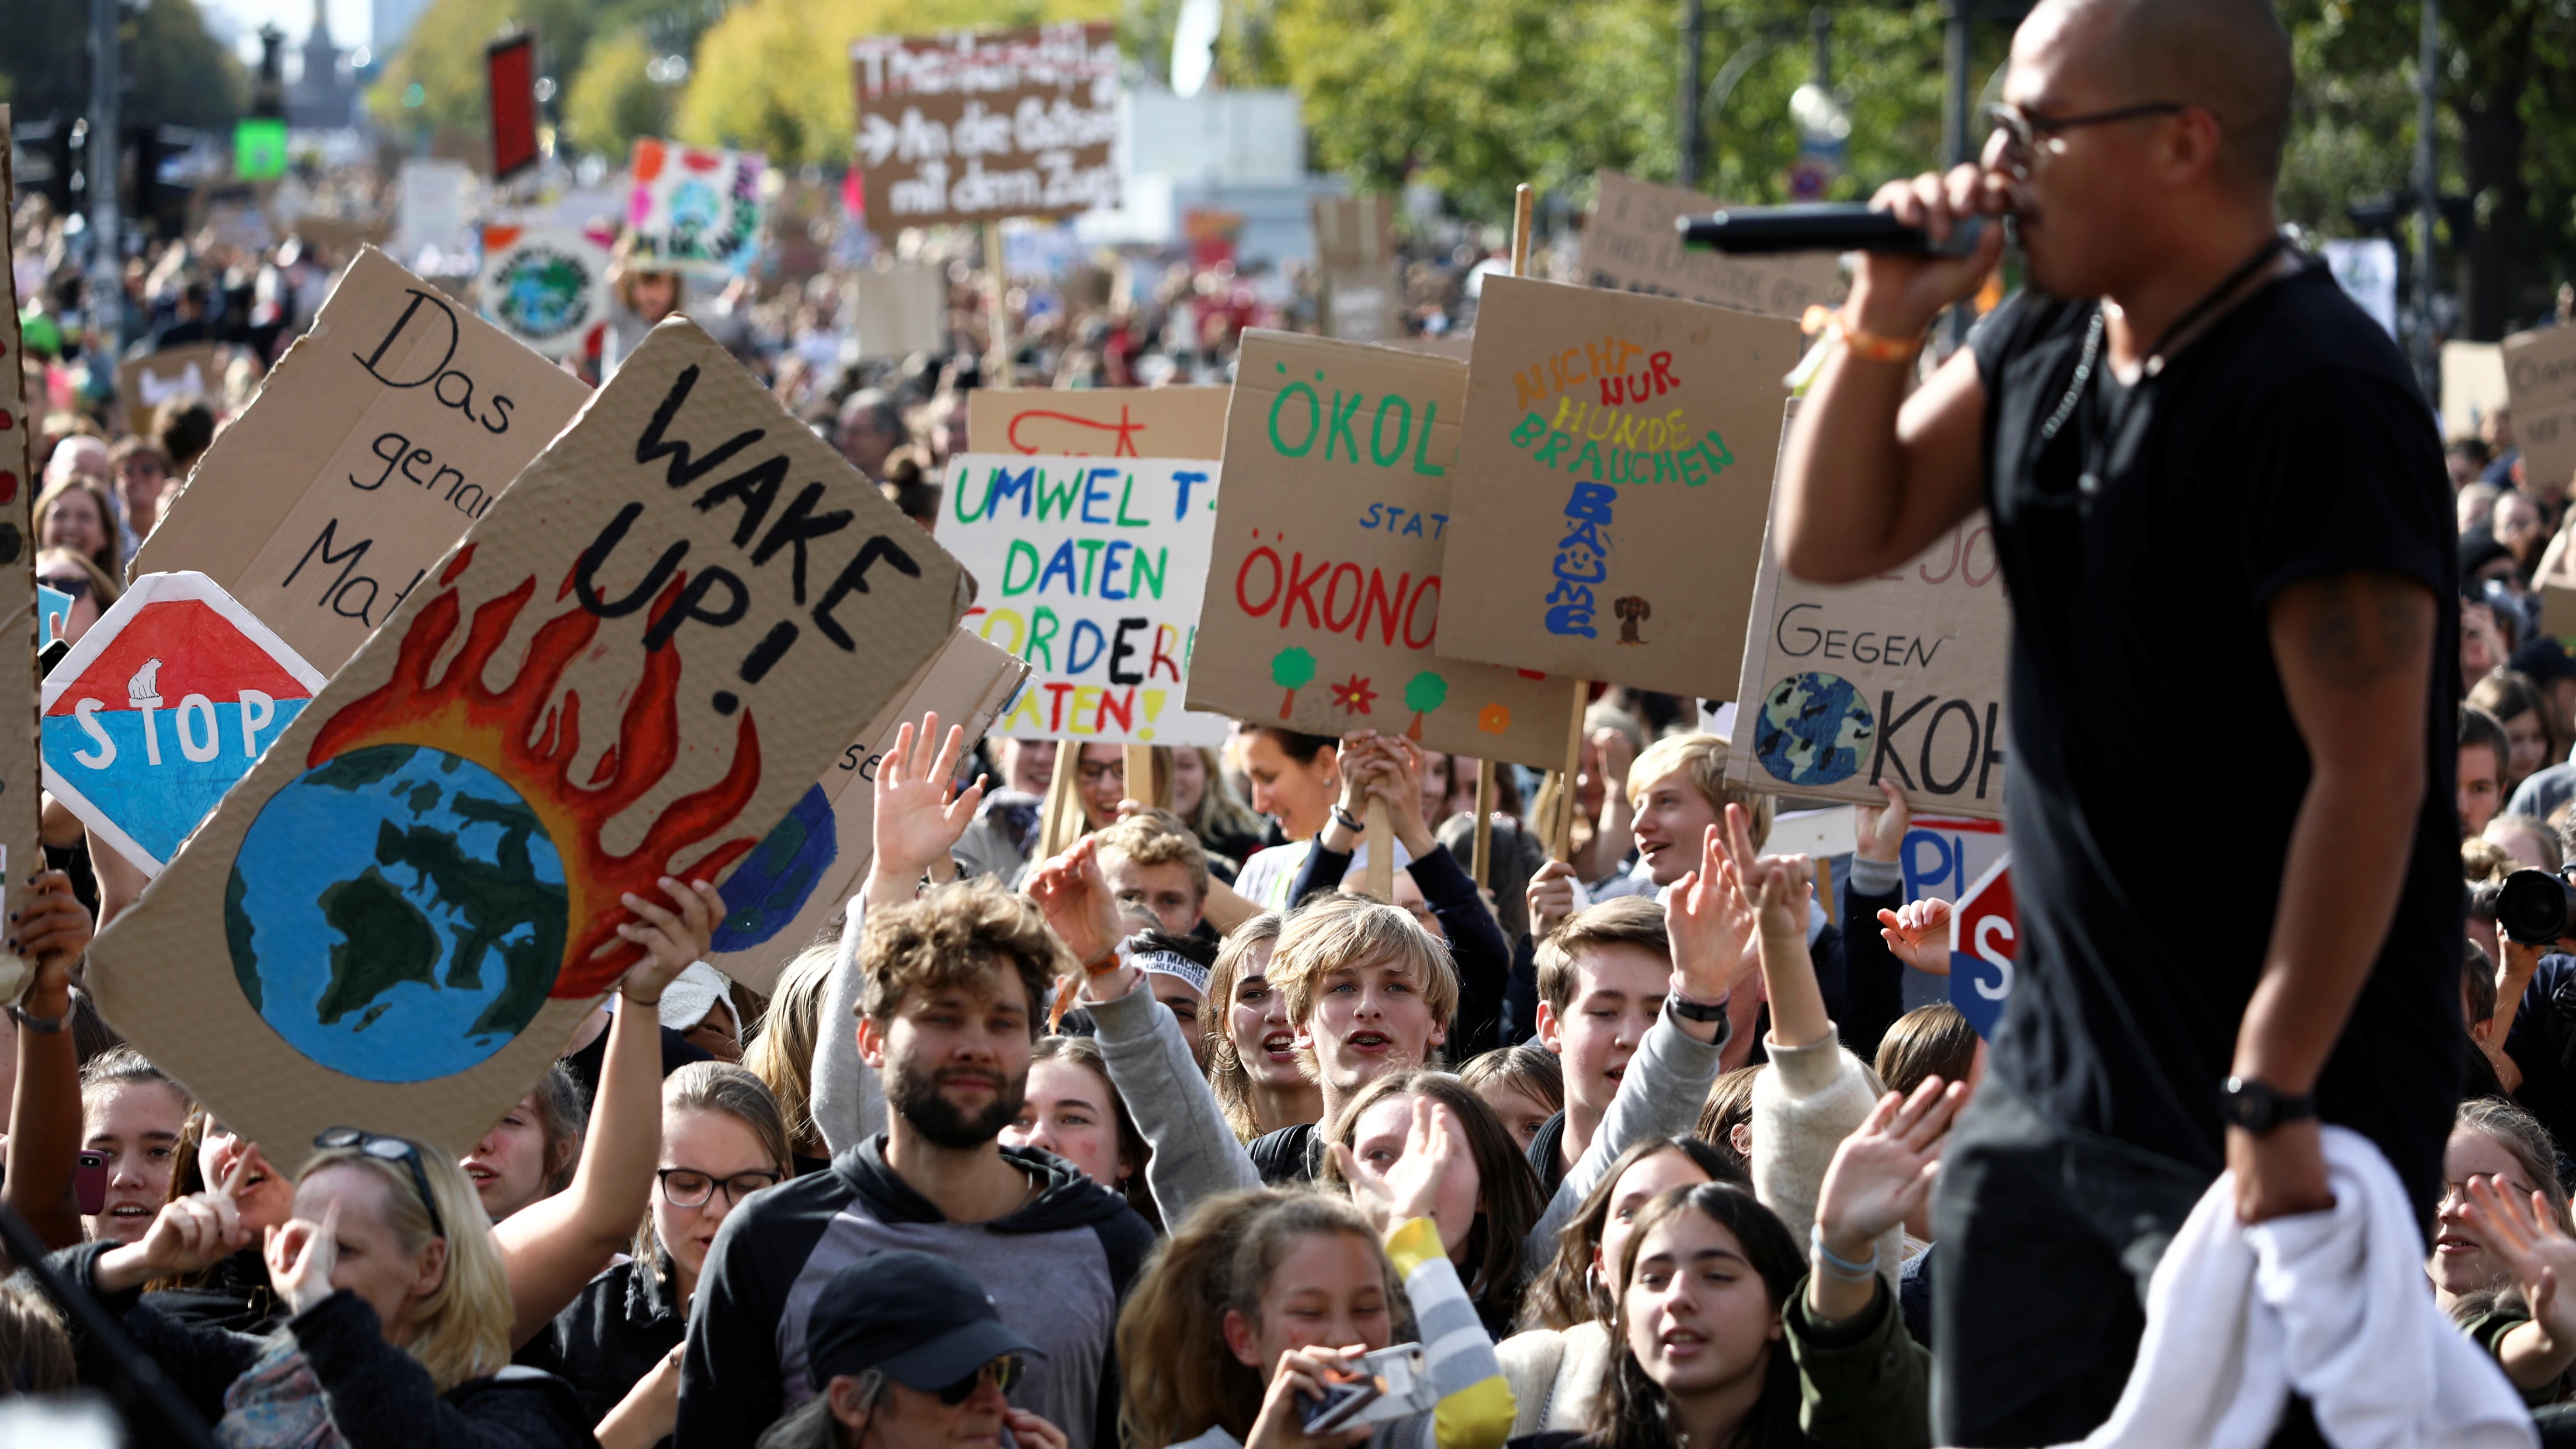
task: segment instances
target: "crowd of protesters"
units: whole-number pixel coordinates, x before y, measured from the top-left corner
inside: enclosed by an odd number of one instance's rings
[[[1947,974],[1949,906],[1904,896],[1905,797],[1855,808],[1848,869],[1767,848],[1778,803],[1734,789],[1699,702],[1608,687],[1586,709],[1571,838],[1551,852],[1536,825],[1538,777],[1503,766],[1480,822],[1475,761],[1367,731],[1336,739],[1241,722],[1222,748],[1152,747],[1152,780],[1127,778],[1128,751],[963,737],[931,716],[906,727],[874,778],[874,854],[858,895],[759,995],[704,962],[723,905],[713,888],[666,880],[619,931],[645,954],[544,1075],[462,1158],[355,1123],[308,1145],[248,1142],[103,1021],[80,987],[81,952],[103,911],[101,846],[49,801],[45,869],[4,943],[36,976],[7,1019],[5,1201],[54,1252],[0,1285],[0,1395],[128,1386],[142,1354],[224,1445],[935,1446],[1009,1439],[1026,1449],[1566,1449],[1931,1445],[1948,1319],[1934,1312],[1936,1263],[1992,1274],[1996,1238],[1932,1211],[1953,1123],[1985,1084],[1989,1046],[1950,1005],[1906,1007],[1908,973]],[[2576,1160],[2576,928],[2534,931],[2506,903],[2517,870],[2559,877],[2576,857],[2576,656],[2552,633],[2554,589],[2576,596],[2569,481],[2532,475],[2502,411],[2447,451],[2458,521],[2457,823],[2468,927],[2457,948],[2463,1044],[2440,1011],[2414,1025],[2469,1062],[2427,1238],[2405,1238],[2400,1297],[2448,1325],[2424,1356],[2498,1372],[2544,1428],[2576,1402]],[[217,388],[131,431],[60,222],[30,203],[16,217],[37,467],[38,576],[72,596],[71,639],[113,604],[140,540],[347,262],[309,245],[176,244],[130,270],[117,332],[142,349],[211,340],[239,349]],[[958,257],[946,349],[860,367],[830,276],[716,290],[621,262],[615,316],[574,368],[595,382],[664,315],[699,319],[925,528],[988,366],[988,292]],[[1073,277],[1008,292],[1018,380],[1071,387],[1225,381],[1242,330],[1314,321],[1302,278],[1162,260],[1105,289]],[[1464,323],[1476,249],[1415,264],[1406,313],[1425,332]],[[1082,816],[1069,845],[1040,829],[1058,769]],[[102,1309],[122,1343],[76,1328],[75,1298]],[[1384,899],[1368,887],[1376,850],[1396,857]]]

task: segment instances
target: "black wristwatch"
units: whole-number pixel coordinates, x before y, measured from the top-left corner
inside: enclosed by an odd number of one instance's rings
[[[2314,1118],[2317,1114],[2313,1096],[2283,1093],[2260,1080],[2231,1076],[2222,1087],[2222,1114],[2228,1125],[2242,1128],[2253,1135],[2262,1136],[2288,1123]]]
[[[1723,998],[1715,1004],[1705,1004],[1687,999],[1675,993],[1668,992],[1663,999],[1667,1011],[1677,1019],[1704,1024],[1725,1020],[1728,1013],[1728,1000]]]

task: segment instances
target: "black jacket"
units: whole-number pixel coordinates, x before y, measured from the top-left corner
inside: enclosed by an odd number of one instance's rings
[[[350,1292],[342,1289],[287,1322],[329,1402],[331,1418],[349,1449],[570,1449],[594,1445],[590,1423],[568,1385],[551,1375],[516,1367],[436,1393],[427,1371],[405,1352],[385,1342],[374,1310]],[[48,1260],[57,1271],[99,1300],[141,1352],[150,1356],[210,1428],[223,1418],[225,1392],[255,1362],[266,1341],[257,1337],[177,1322],[142,1301],[135,1291],[103,1295],[95,1286],[94,1265],[115,1243],[101,1242],[62,1251]],[[103,1386],[116,1381],[122,1371],[94,1341],[75,1336],[76,1365],[83,1385]]]
[[[1013,1393],[1013,1403],[1055,1421],[1076,1449],[1117,1449],[1118,1377],[1111,1343],[1118,1306],[1153,1243],[1152,1230],[1121,1199],[1047,1152],[1003,1149],[1004,1158],[1035,1179],[1036,1196],[1018,1211],[987,1223],[952,1224],[886,1165],[882,1136],[835,1158],[831,1172],[791,1180],[758,1194],[731,1213],[712,1245],[690,1314],[676,1440],[692,1449],[750,1449],[766,1427],[812,1394],[804,1353],[805,1330],[818,1295],[838,1269],[897,1246],[949,1256],[985,1286],[1005,1323],[1043,1349]]]
[[[685,1338],[687,1325],[685,1309],[673,1301],[674,1286],[638,1261],[617,1263],[598,1275],[518,1357],[518,1362],[553,1372],[571,1385],[590,1423],[598,1423]]]

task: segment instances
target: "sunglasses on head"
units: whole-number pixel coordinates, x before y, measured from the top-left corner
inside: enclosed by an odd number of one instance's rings
[[[937,1391],[937,1396],[944,1405],[951,1407],[962,1406],[988,1379],[1001,1392],[1008,1394],[1021,1376],[1025,1364],[1018,1355],[1007,1355],[987,1362],[966,1377]]]
[[[417,1145],[404,1138],[373,1133],[350,1127],[326,1129],[314,1139],[315,1148],[323,1150],[355,1149],[368,1156],[391,1162],[400,1162],[408,1168],[432,1226],[432,1235],[444,1239],[447,1233],[427,1176]]]

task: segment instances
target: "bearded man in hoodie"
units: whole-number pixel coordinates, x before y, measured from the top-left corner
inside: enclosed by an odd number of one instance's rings
[[[1072,1449],[1113,1449],[1118,1381],[1111,1343],[1120,1300],[1154,1240],[1149,1226],[1118,1197],[1044,1151],[1000,1148],[997,1134],[1017,1118],[1050,982],[1079,967],[1031,902],[985,881],[936,889],[915,903],[870,913],[865,926],[857,1040],[860,1055],[886,1085],[890,1131],[834,1158],[832,1168],[756,1194],[732,1213],[710,1249],[683,1361],[677,1442],[749,1449],[766,1427],[814,1393],[805,1358],[806,1326],[826,1285],[841,1268],[892,1248],[925,1251],[952,1261],[984,1285],[1005,1324],[1040,1347],[1010,1399],[1065,1429]]]

